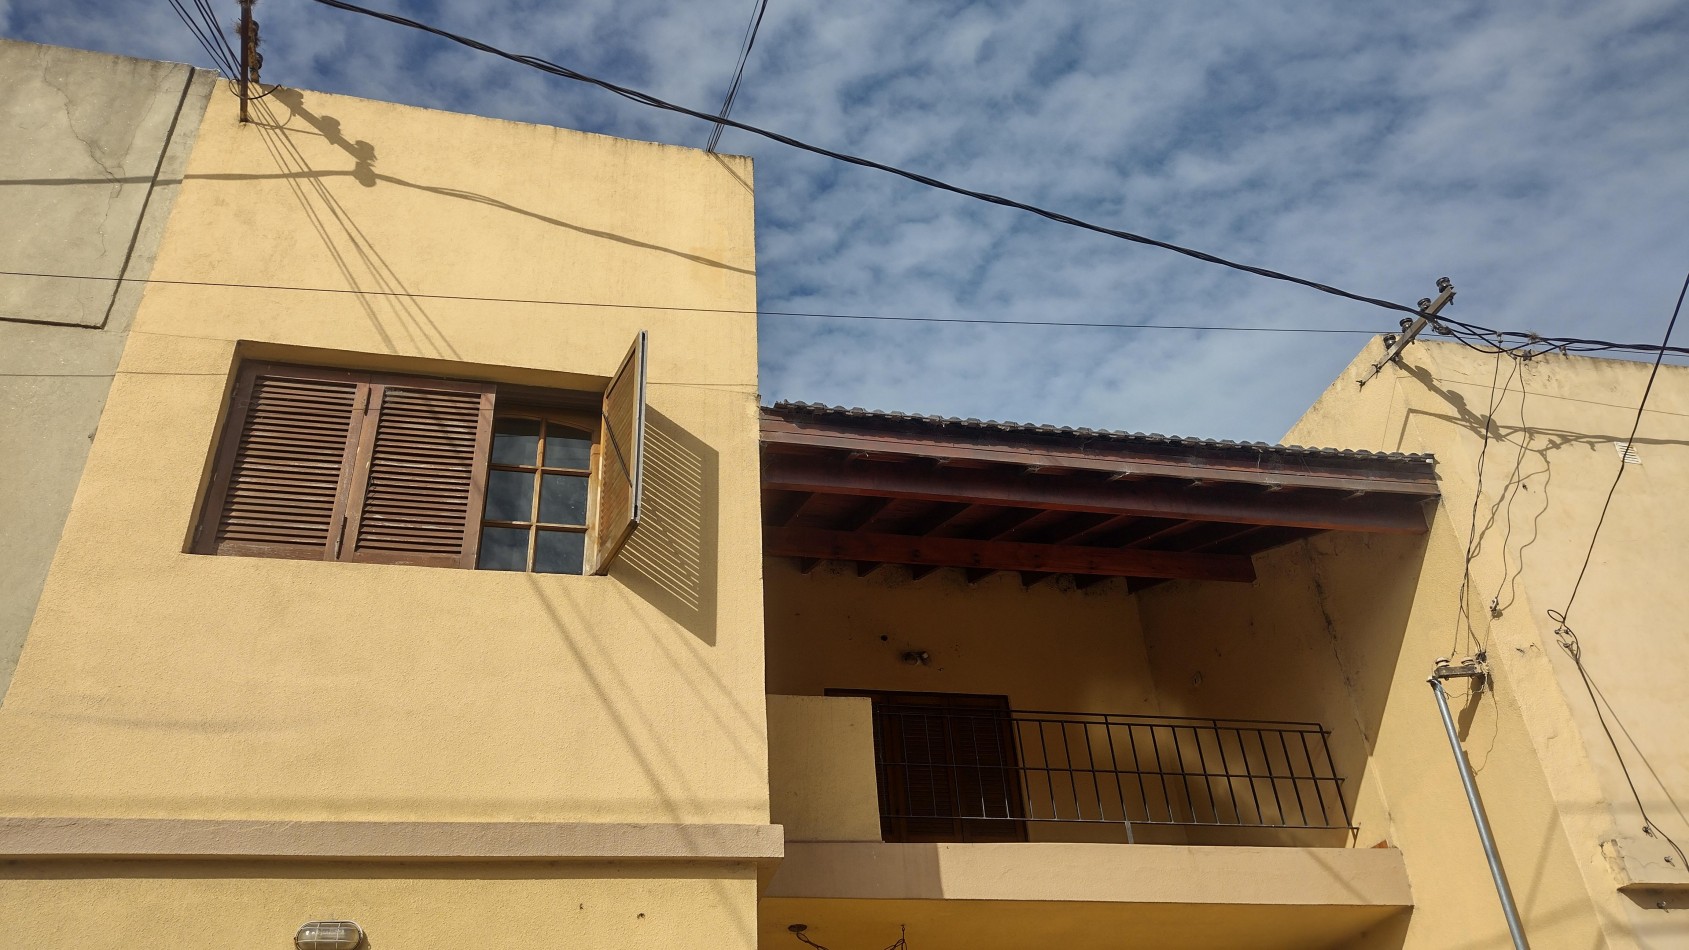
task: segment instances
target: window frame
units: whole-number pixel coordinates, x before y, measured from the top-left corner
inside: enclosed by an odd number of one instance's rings
[[[499,421],[505,419],[525,419],[541,422],[535,465],[517,465],[492,461],[490,444],[485,469],[488,484],[494,471],[532,473],[534,480],[528,520],[523,522],[487,518],[484,490],[480,514],[474,524],[478,562],[481,533],[488,527],[526,529],[528,536],[525,566],[519,571],[470,565],[471,569],[515,573],[590,576],[591,557],[597,533],[596,522],[601,471],[601,427],[590,411],[514,402],[507,407],[499,407],[496,394],[490,432],[495,440]],[[547,474],[587,477],[587,503],[581,524],[540,521],[544,479]],[[544,531],[579,534],[583,537],[580,570],[563,572],[537,571],[534,566],[539,536]],[[585,435],[590,448],[587,469],[578,469],[547,465],[544,453],[547,434],[553,424]]]

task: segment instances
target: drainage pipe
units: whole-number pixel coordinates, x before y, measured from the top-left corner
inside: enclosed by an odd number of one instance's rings
[[[1521,922],[1500,861],[1498,851],[1480,800],[1470,768],[1459,739],[1442,682],[1444,678],[1467,677],[1482,685],[1485,674],[1473,667],[1450,667],[1441,663],[1427,681],[1434,692],[1454,758],[1485,854],[1515,950],[1528,950]]]

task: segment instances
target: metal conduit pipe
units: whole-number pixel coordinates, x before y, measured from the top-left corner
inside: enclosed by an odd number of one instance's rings
[[[1486,674],[1473,662],[1451,667],[1447,659],[1440,659],[1427,681],[1434,692],[1453,755],[1485,854],[1502,909],[1516,950],[1529,950],[1520,919],[1502,867],[1496,845],[1476,788],[1474,779],[1459,739],[1442,681],[1451,678],[1470,678],[1480,689],[1487,678]]]

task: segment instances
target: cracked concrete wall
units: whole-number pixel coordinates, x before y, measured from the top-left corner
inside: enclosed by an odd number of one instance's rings
[[[144,284],[108,280],[18,275],[64,275],[79,278],[146,277],[215,79],[214,74],[189,67],[0,39],[0,222],[0,396],[0,521],[6,556],[0,559],[0,698],[11,680]]]

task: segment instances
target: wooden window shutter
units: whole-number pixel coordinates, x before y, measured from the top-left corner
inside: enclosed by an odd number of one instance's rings
[[[492,430],[493,386],[487,383],[374,376],[357,451],[357,477],[347,505],[347,518],[339,560],[472,568],[475,560]]]
[[[201,553],[330,559],[350,481],[368,387],[361,374],[254,363],[243,366],[234,391],[228,433],[224,436],[194,548]]]
[[[601,404],[601,459],[589,574],[607,574],[616,555],[640,523],[642,502],[646,404],[647,333],[641,330],[606,391]]]

